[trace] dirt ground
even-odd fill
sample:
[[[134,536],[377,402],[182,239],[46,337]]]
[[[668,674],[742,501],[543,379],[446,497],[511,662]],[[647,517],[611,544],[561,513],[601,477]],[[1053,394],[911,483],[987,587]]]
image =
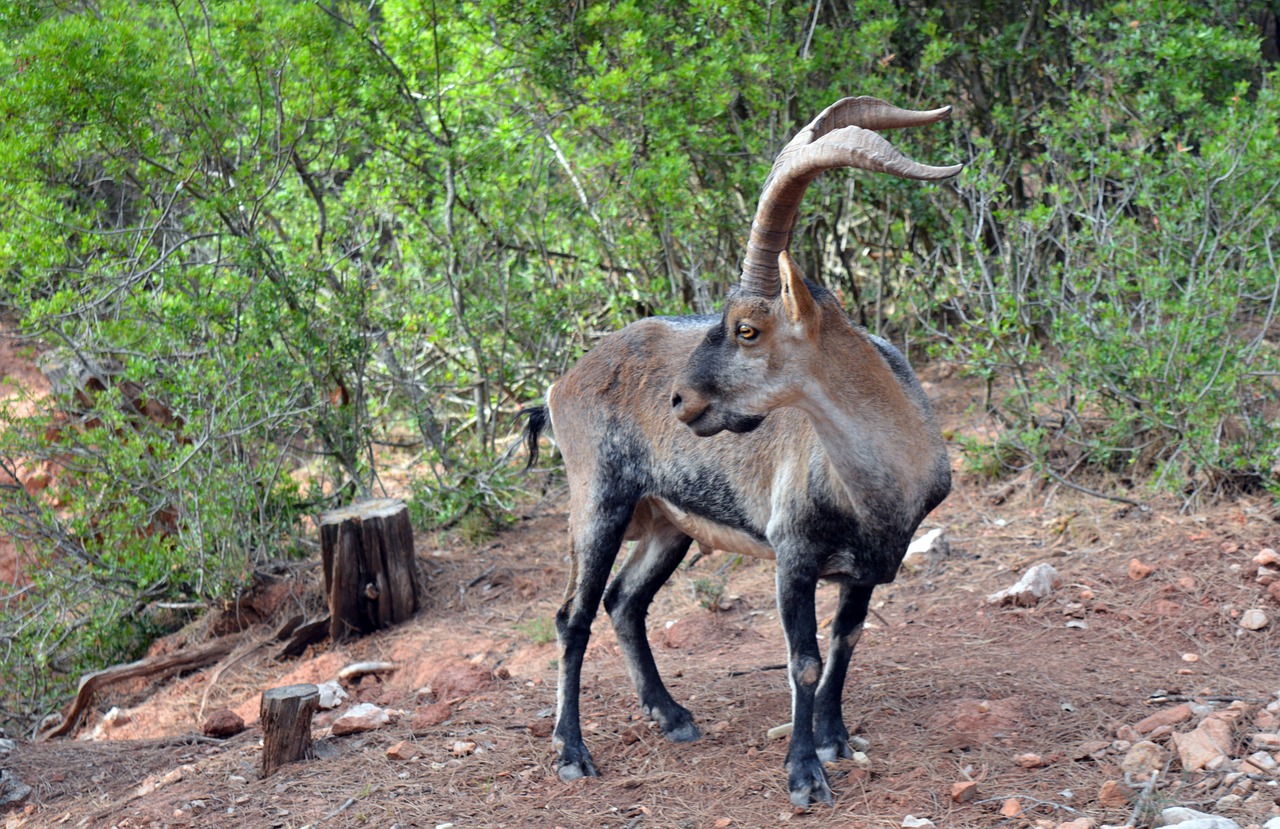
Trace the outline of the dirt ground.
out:
[[[319,565],[300,570],[298,587],[280,593],[277,618],[249,629],[232,655],[216,666],[153,686],[103,693],[80,739],[19,743],[0,763],[34,790],[5,816],[8,827],[304,827],[755,827],[785,824],[899,828],[907,815],[931,819],[938,827],[1055,826],[1085,817],[1109,825],[1147,824],[1160,807],[1177,804],[1217,812],[1248,827],[1280,813],[1275,772],[1252,775],[1240,795],[1221,801],[1241,781],[1218,771],[1184,771],[1174,753],[1147,786],[1121,769],[1140,720],[1189,699],[1221,711],[1237,700],[1233,757],[1247,756],[1280,686],[1276,624],[1251,632],[1238,625],[1244,610],[1280,611],[1256,577],[1255,555],[1280,540],[1280,514],[1269,499],[1242,500],[1186,516],[1173,501],[1142,510],[1052,487],[961,480],[924,528],[945,527],[952,554],[879,589],[847,683],[844,711],[852,732],[867,741],[868,769],[848,759],[829,766],[836,803],[797,812],[789,803],[782,764],[788,741],[766,733],[790,718],[785,649],[772,598],[772,565],[715,552],[679,569],[649,614],[656,656],[674,695],[693,711],[705,737],[691,744],[671,744],[639,713],[609,621],[598,617],[583,674],[583,728],[602,777],[564,784],[553,773],[550,737],[558,655],[551,623],[566,578],[564,492],[553,489],[498,537],[474,546],[449,536],[419,535],[417,548],[432,600],[411,623],[340,647],[324,643],[297,660],[274,659],[277,619],[317,608]],[[260,779],[259,692],[283,684],[331,680],[345,664],[367,660],[390,661],[398,669],[350,688],[352,697],[404,712],[385,728],[351,736],[331,737],[329,712],[316,719],[318,757]],[[1061,574],[1056,591],[1033,607],[999,606],[985,599],[1043,561]],[[975,427],[963,389],[944,382],[932,388],[950,425]],[[227,740],[201,736],[200,723],[221,707],[239,712],[250,728]],[[818,594],[823,632],[835,605],[834,588]],[[953,785],[977,782],[966,803],[952,799]],[[708,602],[708,588],[722,584],[720,602]]]

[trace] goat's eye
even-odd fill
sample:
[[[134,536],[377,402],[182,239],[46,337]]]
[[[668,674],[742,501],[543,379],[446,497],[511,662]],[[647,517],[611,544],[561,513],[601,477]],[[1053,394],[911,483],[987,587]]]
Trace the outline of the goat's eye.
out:
[[[750,325],[745,323],[738,323],[736,332],[738,337],[743,340],[749,341],[755,339],[758,335],[758,330]]]

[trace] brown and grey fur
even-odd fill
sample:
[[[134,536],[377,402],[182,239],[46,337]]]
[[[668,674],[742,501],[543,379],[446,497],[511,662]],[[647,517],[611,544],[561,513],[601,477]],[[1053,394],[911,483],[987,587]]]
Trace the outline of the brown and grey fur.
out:
[[[842,687],[875,585],[892,581],[915,528],[949,491],[950,476],[945,447],[925,396],[904,358],[891,345],[850,323],[832,294],[805,282],[786,251],[797,205],[809,180],[829,166],[859,166],[916,178],[942,178],[959,168],[895,167],[886,142],[874,134],[874,164],[859,154],[864,132],[857,118],[881,128],[927,123],[947,112],[909,113],[866,99],[846,99],[824,112],[779,155],[758,209],[741,283],[720,317],[647,318],[605,338],[549,389],[546,406],[528,409],[530,464],[536,460],[538,435],[549,419],[566,466],[570,496],[571,571],[566,596],[555,620],[562,649],[554,745],[559,776],[567,780],[597,773],[581,735],[578,705],[581,669],[592,621],[603,598],[645,713],[675,742],[700,737],[691,713],[672,698],[659,676],[646,636],[645,619],[650,602],[696,540],[703,546],[777,560],[777,602],[787,643],[794,726],[786,763],[790,796],[797,805],[833,798],[821,762],[851,754],[841,710]],[[825,669],[816,643],[815,590],[819,578],[837,582],[841,589]],[[624,540],[636,542],[611,581],[608,577]],[[808,164],[798,175],[786,166],[795,157]],[[804,154],[807,144],[819,147],[818,161]]]

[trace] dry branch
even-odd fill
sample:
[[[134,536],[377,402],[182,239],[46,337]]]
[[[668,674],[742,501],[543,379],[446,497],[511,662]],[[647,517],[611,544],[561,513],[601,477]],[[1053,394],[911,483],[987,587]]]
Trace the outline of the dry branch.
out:
[[[158,678],[180,671],[202,668],[217,661],[232,651],[241,639],[237,635],[220,638],[202,647],[185,649],[176,653],[152,657],[86,674],[81,678],[75,698],[66,712],[61,724],[40,736],[40,740],[62,737],[74,731],[92,701],[94,694],[106,687],[116,683],[137,678]]]

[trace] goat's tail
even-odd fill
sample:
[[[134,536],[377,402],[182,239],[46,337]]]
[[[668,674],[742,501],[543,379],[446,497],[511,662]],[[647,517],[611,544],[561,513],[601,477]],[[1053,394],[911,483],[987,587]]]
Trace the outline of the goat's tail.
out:
[[[549,412],[545,405],[523,407],[518,415],[527,418],[523,433],[523,438],[528,454],[528,460],[525,467],[526,470],[531,469],[537,462],[539,455],[539,436],[549,424]]]

